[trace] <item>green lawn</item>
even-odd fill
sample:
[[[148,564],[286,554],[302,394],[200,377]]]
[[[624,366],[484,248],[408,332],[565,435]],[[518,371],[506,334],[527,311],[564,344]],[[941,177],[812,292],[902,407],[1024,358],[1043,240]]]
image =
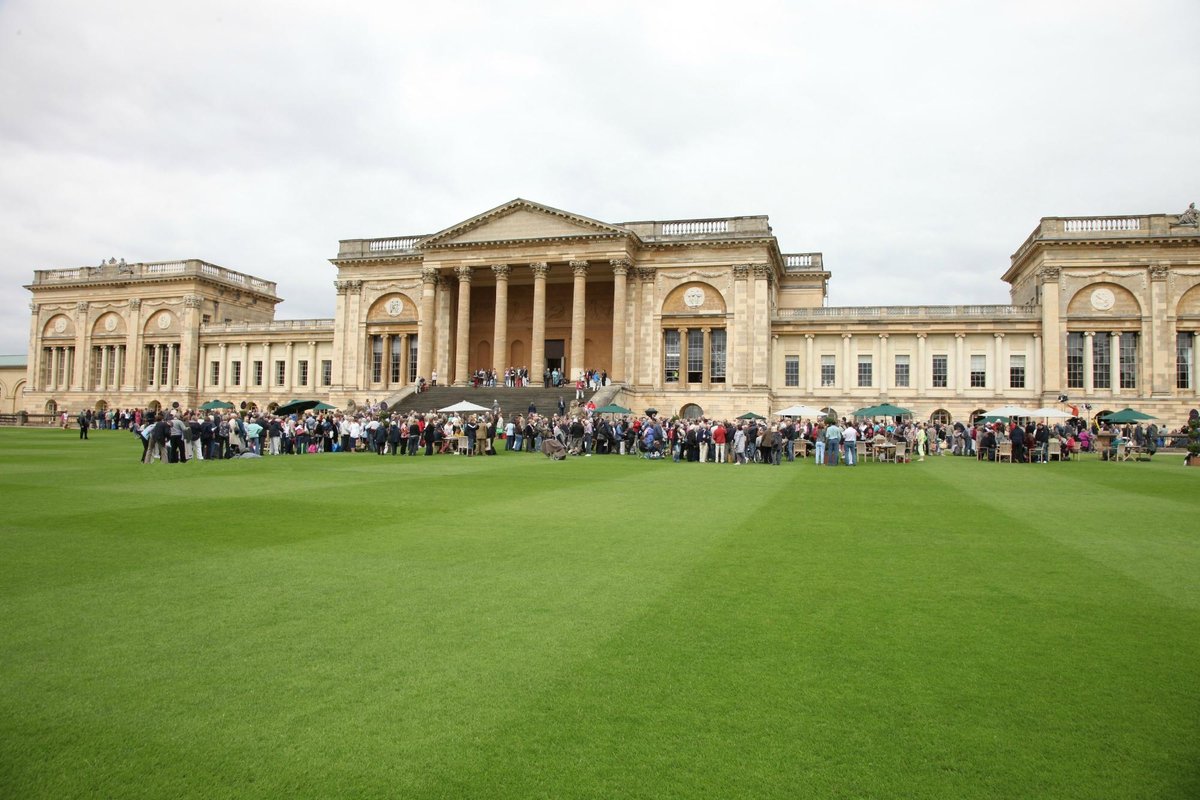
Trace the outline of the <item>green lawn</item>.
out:
[[[146,467],[131,434],[0,429],[0,797],[805,798],[1197,798],[1200,793],[1200,476],[1174,455],[1152,463],[1009,466],[942,457],[911,465],[719,467],[598,457],[555,463],[538,456],[397,458],[347,454]]]

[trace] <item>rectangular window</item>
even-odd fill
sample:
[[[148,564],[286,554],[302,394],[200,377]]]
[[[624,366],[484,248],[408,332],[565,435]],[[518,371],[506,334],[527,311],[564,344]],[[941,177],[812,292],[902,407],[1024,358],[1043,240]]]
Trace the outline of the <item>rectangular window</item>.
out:
[[[836,386],[836,355],[821,355],[821,385],[824,387]]]
[[[417,373],[418,359],[418,335],[410,335],[408,340],[409,344],[408,379],[408,383],[415,383],[418,377]]]
[[[947,388],[948,384],[948,355],[942,354],[932,355],[931,381],[934,388]]]
[[[92,359],[89,370],[90,382],[94,389],[100,389],[103,369],[103,349],[98,346],[93,346],[91,351],[92,353]]]
[[[307,360],[299,360],[297,366],[298,386],[308,386],[308,370],[309,364]]]
[[[42,351],[42,359],[40,367],[40,377],[39,375],[40,386],[44,389],[49,389],[51,386],[51,374],[53,359],[53,348],[45,347]]]
[[[285,384],[286,376],[286,361],[282,360],[275,360],[275,384],[281,386]]]
[[[970,386],[973,388],[986,388],[986,356],[982,354],[972,354],[970,357]]]
[[[1192,382],[1194,359],[1194,335],[1190,332],[1179,332],[1177,336],[1177,389],[1192,389]]]
[[[107,378],[107,385],[110,387],[115,387],[119,385],[117,377],[120,364],[120,357],[121,351],[119,347],[113,347],[108,349],[110,350],[110,359],[108,363]]]
[[[264,363],[260,360],[255,360],[253,363],[253,370],[254,386],[262,386],[264,381]]]
[[[1111,357],[1110,336],[1106,333],[1097,333],[1093,338],[1092,349],[1093,361],[1092,382],[1093,388],[1102,389],[1111,389]]]
[[[725,383],[726,375],[726,355],[727,347],[726,330],[722,328],[712,330],[710,337],[710,382],[715,383]]]
[[[789,355],[785,357],[785,369],[784,382],[787,387],[799,387],[799,355]]]
[[[1120,337],[1120,388],[1124,389],[1137,388],[1137,379],[1138,357],[1137,351],[1138,333],[1122,333]]]
[[[165,348],[162,352],[159,365],[158,373],[158,386],[167,386],[170,378],[170,363],[169,348]]]
[[[1067,338],[1066,366],[1067,370],[1067,388],[1084,388],[1084,335],[1080,332],[1069,332]]]
[[[383,359],[383,336],[373,336],[371,344],[371,382],[378,383],[382,381]]]
[[[910,355],[895,355],[895,376],[894,385],[898,388],[906,388],[910,386]]]
[[[403,352],[402,348],[403,342],[399,336],[395,336],[391,339],[389,359],[389,379],[391,383],[396,384],[400,383],[402,379],[402,364]]]
[[[857,385],[861,388],[871,387],[873,384],[873,356],[860,354],[858,357],[857,372]]]
[[[704,364],[703,341],[704,336],[702,329],[688,329],[687,334],[687,360],[688,381],[692,383],[698,383],[703,381],[703,368]]]
[[[220,361],[210,361],[210,385],[215,386],[220,384]]]
[[[322,380],[322,386],[332,386],[332,360],[321,360]]]
[[[1024,389],[1026,384],[1025,369],[1026,371],[1026,358],[1024,354],[1012,354],[1010,357],[1010,388],[1019,389]]]
[[[146,369],[146,382],[147,386],[155,386],[157,383],[157,375],[156,364],[158,352],[158,348],[152,345],[148,345],[144,347],[145,358],[144,358]]]
[[[241,370],[241,361],[231,361],[231,371],[230,369],[231,382],[233,386],[241,386],[242,379]]]
[[[678,330],[665,330],[664,335],[664,380],[668,383],[675,383],[679,381],[680,359],[680,334]]]

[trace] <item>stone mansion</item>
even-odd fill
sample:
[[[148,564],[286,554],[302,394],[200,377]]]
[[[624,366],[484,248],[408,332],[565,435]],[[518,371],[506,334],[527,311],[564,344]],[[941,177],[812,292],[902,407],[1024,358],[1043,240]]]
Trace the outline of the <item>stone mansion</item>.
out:
[[[626,407],[692,415],[766,414],[799,402],[845,413],[885,400],[913,410],[916,417],[966,421],[984,409],[1004,404],[1056,405],[1062,395],[1093,413],[1132,405],[1176,426],[1200,401],[1197,338],[1200,333],[1200,232],[1193,212],[1100,218],[1044,218],[1012,256],[1003,278],[1012,287],[1009,305],[832,307],[825,305],[829,277],[820,252],[783,252],[765,216],[610,223],[518,199],[431,234],[343,240],[334,259],[336,300],[333,319],[277,320],[275,283],[199,260],[128,263],[35,271],[31,285],[29,349],[24,369],[5,371],[0,390],[12,409],[33,412],[113,407],[196,406],[215,398],[265,407],[295,398],[324,400],[343,408],[351,401],[400,400],[421,377],[465,386],[474,370],[526,367],[539,379],[544,368],[558,368],[572,378],[584,368],[606,371]]]

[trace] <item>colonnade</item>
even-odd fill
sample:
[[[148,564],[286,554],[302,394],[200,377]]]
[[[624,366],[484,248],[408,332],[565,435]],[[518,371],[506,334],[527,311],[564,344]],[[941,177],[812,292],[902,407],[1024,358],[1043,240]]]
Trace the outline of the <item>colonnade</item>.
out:
[[[593,264],[585,260],[571,260],[567,262],[573,276],[570,337],[569,372],[572,379],[578,378],[585,366],[587,280]],[[454,359],[452,381],[460,386],[469,381],[471,313],[470,297],[473,279],[479,267],[459,266],[454,269],[458,290]],[[442,276],[435,267],[426,267],[421,271],[422,287],[418,332],[417,375],[429,378],[434,367],[435,300],[438,283]],[[625,380],[625,334],[627,289],[626,281],[631,265],[629,259],[619,258],[608,261],[614,280],[611,377],[615,382]],[[527,264],[533,279],[533,291],[531,356],[528,366],[535,381],[545,367],[546,315],[546,282],[553,265],[544,260]],[[512,265],[501,263],[490,267],[496,282],[492,358],[491,368],[500,374],[507,368],[521,366],[508,363],[508,338],[509,280],[513,273]]]
[[[105,391],[120,389],[124,384],[126,355],[126,345],[97,345],[92,347],[92,373],[90,382],[93,389]]]

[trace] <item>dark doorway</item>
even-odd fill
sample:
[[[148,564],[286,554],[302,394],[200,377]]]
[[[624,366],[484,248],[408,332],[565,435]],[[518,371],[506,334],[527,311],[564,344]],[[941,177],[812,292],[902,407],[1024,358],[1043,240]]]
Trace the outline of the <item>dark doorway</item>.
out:
[[[544,367],[552,373],[557,370],[560,376],[560,379],[564,379],[563,375],[565,354],[565,340],[559,339],[552,340],[546,339],[544,350],[546,363]]]

